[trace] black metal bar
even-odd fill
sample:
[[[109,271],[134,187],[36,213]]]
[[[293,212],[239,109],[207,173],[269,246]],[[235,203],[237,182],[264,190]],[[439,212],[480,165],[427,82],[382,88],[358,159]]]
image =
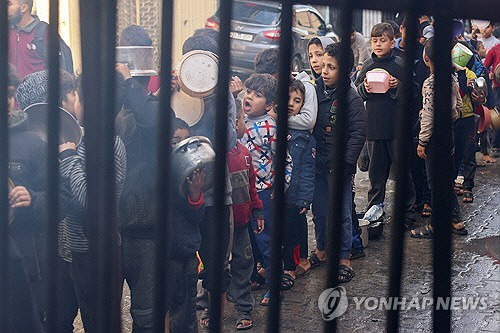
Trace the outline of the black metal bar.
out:
[[[91,305],[97,308],[98,317],[96,318],[97,332],[120,332],[120,312],[121,278],[119,272],[118,231],[116,213],[114,170],[114,122],[115,88],[116,0],[101,1],[97,0],[81,0],[80,5],[82,24],[83,91],[85,96],[84,113],[86,155],[88,206],[86,218],[89,234],[90,258],[93,263],[91,284],[92,299],[97,303]]]
[[[274,188],[274,196],[271,221],[271,257],[270,296],[270,301],[267,327],[269,332],[280,332],[280,293],[281,275],[283,270],[282,261],[283,223],[285,216],[285,171],[287,151],[288,117],[288,106],[291,64],[292,46],[293,45],[292,34],[293,1],[289,0],[282,1],[281,18],[281,28],[279,74],[279,78],[277,96],[278,113],[277,126],[277,137],[276,152],[274,164],[275,171]]]
[[[405,60],[404,76],[401,80],[403,94],[398,106],[398,111],[396,117],[396,157],[395,161],[396,183],[395,202],[394,206],[392,230],[390,268],[390,280],[388,296],[394,299],[400,297],[401,293],[401,278],[404,253],[405,227],[404,221],[406,208],[406,200],[410,186],[408,175],[410,154],[415,155],[415,151],[409,151],[407,147],[413,147],[412,142],[412,120],[415,112],[414,97],[415,90],[414,83],[413,67],[416,54],[417,32],[417,21],[418,1],[412,1],[407,13],[406,14],[406,37],[404,42]],[[399,329],[399,308],[388,310],[387,332],[397,332]]]
[[[3,274],[0,274],[0,285],[5,287],[0,288],[0,331],[4,332],[8,332],[8,316],[10,308],[9,303],[9,288],[7,288],[9,281],[9,246],[8,223],[8,211],[9,207],[8,200],[8,187],[7,183],[8,175],[8,108],[7,104],[8,78],[8,26],[7,1],[0,1],[0,270]]]
[[[221,230],[225,230],[227,221],[223,219],[226,171],[227,130],[228,107],[230,52],[230,30],[232,10],[232,0],[221,0],[219,9],[220,25],[219,52],[219,68],[216,101],[217,110],[215,128],[215,145],[216,159],[214,176],[215,224],[209,231],[210,246],[208,263],[210,266],[208,273],[213,284],[210,297],[210,332],[221,332],[222,328],[221,323],[222,315],[221,310],[221,299],[222,291],[221,280],[224,263],[224,254],[226,250],[223,246],[218,245],[222,243],[223,237]]]
[[[434,128],[432,142],[440,144],[432,144],[430,171],[432,175],[432,182],[431,186],[434,228],[433,257],[434,280],[433,287],[434,304],[437,304],[438,298],[445,298],[451,296],[451,220],[452,200],[450,193],[453,189],[453,172],[452,159],[450,155],[452,151],[453,139],[451,112],[451,94],[452,80],[451,47],[452,32],[451,28],[452,14],[449,9],[451,5],[451,0],[443,0],[434,2],[436,7],[434,48],[435,62]],[[433,327],[435,332],[450,332],[451,313],[449,309],[443,309],[437,310],[436,305],[433,310]]]
[[[49,9],[48,43],[47,57],[48,55],[48,71],[49,73],[48,84],[49,91],[48,98],[49,109],[48,116],[47,178],[47,192],[48,218],[45,225],[46,239],[46,267],[44,279],[45,281],[45,300],[47,315],[47,330],[50,332],[57,332],[58,307],[57,268],[58,263],[57,258],[58,255],[57,250],[57,231],[59,219],[59,165],[58,156],[60,119],[57,109],[59,106],[59,40],[58,33],[59,11],[59,0],[51,0]]]
[[[343,198],[342,191],[344,179],[346,140],[345,133],[347,117],[346,112],[348,104],[348,92],[351,82],[349,76],[351,69],[348,65],[348,61],[350,50],[350,37],[351,33],[353,8],[352,1],[346,0],[339,1],[340,15],[340,21],[341,43],[339,59],[339,80],[337,85],[338,95],[338,110],[335,125],[335,132],[333,149],[330,153],[332,157],[332,180],[329,191],[328,230],[328,267],[326,288],[334,288],[338,286],[338,268],[340,257],[341,225],[342,221],[342,210]],[[324,333],[337,332],[337,320],[335,317],[333,320],[325,322],[324,329]]]
[[[169,213],[171,206],[170,183],[170,175],[171,167],[169,161],[169,157],[171,153],[171,147],[168,143],[172,135],[172,130],[170,112],[171,88],[170,90],[171,74],[173,23],[173,0],[162,0],[161,39],[161,85],[159,121],[157,155],[158,153],[158,175],[157,202],[162,204],[157,205],[158,210],[156,247],[157,245],[156,260],[156,275],[155,288],[156,292],[155,305],[155,331],[160,332],[164,325],[165,309],[165,294],[163,291],[166,285],[166,275],[169,244],[170,224],[171,222]]]

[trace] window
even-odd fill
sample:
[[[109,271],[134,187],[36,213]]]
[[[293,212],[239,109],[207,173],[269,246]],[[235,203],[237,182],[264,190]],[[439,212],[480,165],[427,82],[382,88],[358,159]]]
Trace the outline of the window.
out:
[[[300,27],[311,28],[311,26],[308,13],[307,11],[300,11],[302,12],[297,12],[296,15],[297,25]]]
[[[312,12],[309,12],[310,18],[310,22],[312,29],[317,30],[327,30],[323,21],[319,16]]]
[[[233,2],[233,19],[236,21],[253,24],[266,25],[270,25],[274,26],[279,24],[281,16],[281,9],[275,8],[268,6],[264,6],[253,3]]]

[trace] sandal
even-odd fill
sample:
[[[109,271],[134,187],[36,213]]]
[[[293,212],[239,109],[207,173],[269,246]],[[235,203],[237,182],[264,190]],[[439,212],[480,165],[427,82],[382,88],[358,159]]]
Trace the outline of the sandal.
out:
[[[427,204],[424,204],[421,214],[422,217],[427,218],[432,216],[432,209],[431,205],[426,203]]]
[[[262,299],[259,303],[259,305],[264,306],[269,306],[270,298],[270,290],[268,290],[264,295]]]
[[[253,319],[251,313],[242,312],[238,312],[237,320],[236,322],[235,329],[238,330],[247,330],[253,327]],[[250,322],[245,325],[244,323],[245,321],[247,322]]]
[[[289,290],[293,288],[295,282],[295,278],[290,274],[288,273],[284,273],[282,277],[281,285],[280,289],[283,290]]]
[[[320,260],[316,254],[317,253],[313,252],[308,259],[311,265],[311,269],[315,268],[321,265],[327,261],[325,260]]]
[[[303,266],[297,265],[295,272],[295,275],[297,278],[303,276],[308,272],[309,272],[309,269],[307,270],[302,267]]]
[[[260,275],[261,274],[256,274],[256,276],[255,281],[252,281],[251,284],[251,290],[254,291],[258,290],[266,283],[265,278]]]
[[[459,224],[463,224],[463,221],[455,220],[453,220],[452,223],[452,232],[458,235],[463,236],[468,234],[468,232],[466,228],[465,229],[465,225],[461,228],[456,228],[455,225]]]
[[[429,224],[426,225],[419,228],[415,228],[410,231],[410,235],[412,238],[427,239],[432,239],[434,236],[434,232]]]
[[[462,196],[464,193],[463,186],[460,184],[456,184],[455,187],[455,192],[457,196]]]
[[[210,322],[209,309],[205,308],[200,318],[200,326],[205,329],[210,329]]]
[[[345,265],[340,265],[339,267],[338,278],[338,282],[341,283],[346,283],[352,280],[352,279],[355,275],[355,273],[353,269]]]
[[[362,258],[366,256],[364,250],[360,250],[352,248],[350,255],[350,259],[351,261]]]
[[[464,190],[463,195],[463,199],[461,200],[465,203],[473,203],[474,200],[474,196],[471,190]]]

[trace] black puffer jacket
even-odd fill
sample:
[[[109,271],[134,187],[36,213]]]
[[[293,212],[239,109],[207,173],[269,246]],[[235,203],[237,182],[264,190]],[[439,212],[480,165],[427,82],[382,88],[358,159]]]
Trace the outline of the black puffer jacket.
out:
[[[338,110],[338,93],[336,89],[332,90],[327,90],[321,77],[316,82],[316,89],[318,100],[318,116],[313,133],[316,139],[316,148],[317,152],[316,163],[316,172],[322,172],[329,171],[331,167],[331,150],[333,146],[333,139],[335,131],[335,123]],[[350,87],[348,91],[348,99],[346,135],[345,166],[345,172],[351,174],[356,173],[356,163],[366,138],[367,122],[367,115],[362,100],[359,96],[354,88]]]

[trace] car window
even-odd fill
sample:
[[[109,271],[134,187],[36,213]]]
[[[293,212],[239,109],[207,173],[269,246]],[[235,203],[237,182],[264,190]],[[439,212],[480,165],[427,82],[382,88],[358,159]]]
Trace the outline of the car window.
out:
[[[317,30],[326,30],[326,28],[323,21],[321,20],[319,16],[312,12],[309,12],[310,18],[310,22],[312,29]]]
[[[300,27],[311,28],[311,26],[308,13],[307,11],[296,12],[296,21],[298,26]]]
[[[267,6],[263,6],[258,4],[252,3],[237,2],[233,2],[233,20],[246,23],[265,25],[278,25],[280,21],[281,15],[280,9]]]

